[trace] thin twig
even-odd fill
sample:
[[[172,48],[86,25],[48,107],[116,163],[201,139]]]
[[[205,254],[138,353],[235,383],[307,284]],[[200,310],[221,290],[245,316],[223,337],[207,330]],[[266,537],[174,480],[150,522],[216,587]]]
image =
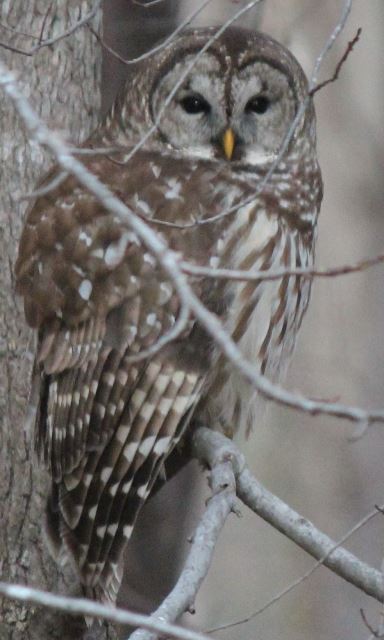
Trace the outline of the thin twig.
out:
[[[313,268],[301,268],[270,270],[263,270],[259,271],[251,270],[246,271],[230,269],[205,267],[197,265],[184,261],[180,265],[183,272],[190,275],[209,277],[216,279],[224,279],[238,281],[270,281],[277,280],[286,276],[299,276],[305,278],[323,277],[321,278],[336,277],[363,271],[377,265],[384,263],[384,253],[371,258],[365,258],[352,264],[348,264],[325,269]]]
[[[159,44],[135,58],[127,59],[122,56],[107,44],[100,34],[94,30],[91,26],[87,25],[91,32],[96,38],[100,44],[105,50],[122,63],[126,65],[132,65],[148,58],[162,50],[168,46],[180,32],[192,22],[213,0],[204,0],[195,10],[182,21],[172,33]]]
[[[132,3],[144,8],[149,8],[153,6],[165,1],[166,0],[132,0]]]
[[[245,469],[237,480],[237,489],[238,497],[251,509],[319,561],[338,575],[380,602],[384,602],[384,586],[382,573],[359,560],[354,555],[342,548],[338,548],[334,541],[316,528],[311,522],[304,518],[267,490],[252,476],[249,470]]]
[[[267,602],[261,607],[246,617],[232,622],[220,625],[205,631],[208,634],[237,626],[249,622],[264,612],[285,597],[289,593],[295,589],[310,577],[319,567],[324,565],[326,561],[332,553],[347,541],[350,537],[367,524],[375,517],[378,515],[378,510],[375,508],[346,533],[337,543],[304,574],[292,582]]]
[[[40,34],[38,40],[38,44],[41,45],[43,41],[44,33],[48,17],[52,9],[53,5],[52,1],[50,4],[49,4],[42,22],[41,27]]]
[[[36,35],[25,32],[15,28],[1,21],[0,22],[0,28],[13,33],[13,35],[15,35],[25,37],[36,40],[40,39]]]
[[[351,553],[339,547],[340,542],[336,543],[318,529],[308,520],[292,509],[285,503],[261,485],[251,473],[248,467],[242,464],[242,457],[233,442],[221,434],[201,426],[193,436],[193,453],[199,460],[206,461],[210,455],[215,456],[217,450],[221,448],[221,456],[227,448],[229,458],[234,461],[234,471],[236,479],[237,495],[240,500],[254,512],[304,550],[338,575],[380,602],[384,602],[384,585],[382,572],[361,561]],[[348,537],[378,513],[376,508],[373,513],[367,516],[346,535]]]
[[[69,174],[65,171],[61,171],[56,174],[54,178],[45,185],[37,189],[32,192],[25,194],[18,199],[20,202],[26,200],[34,199],[41,196],[45,195],[52,191],[61,185],[65,181]]]
[[[338,79],[340,72],[343,66],[353,49],[355,45],[359,40],[362,31],[362,27],[359,27],[355,36],[348,44],[346,49],[342,57],[338,63],[332,76],[326,80],[318,84],[310,91],[310,95],[312,96],[317,92],[321,90],[326,86],[334,82]]]
[[[86,617],[101,619],[124,625],[139,626],[181,640],[209,640],[206,635],[160,620],[156,620],[148,616],[104,605],[85,598],[77,598],[61,596],[27,586],[0,582],[0,595],[10,599],[33,604],[64,612],[71,615],[82,615]]]
[[[364,609],[360,608],[360,614],[362,618],[363,622],[374,638],[383,638],[384,636],[373,628],[367,619]]]

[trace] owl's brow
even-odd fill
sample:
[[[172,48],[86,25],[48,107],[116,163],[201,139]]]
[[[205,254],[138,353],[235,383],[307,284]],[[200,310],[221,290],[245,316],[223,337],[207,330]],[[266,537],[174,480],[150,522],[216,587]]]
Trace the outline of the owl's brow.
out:
[[[179,86],[179,80],[177,84],[177,90],[186,83],[190,81],[190,74],[196,66],[196,62],[202,57],[202,50],[201,45],[196,46],[192,44],[182,49],[177,51],[165,62],[161,68],[161,73],[159,73],[155,81],[152,85],[149,95],[149,100],[151,104],[151,112],[152,110],[152,98],[162,80],[167,73],[173,69],[175,65],[187,56],[195,56],[188,67],[188,74],[183,73],[182,78],[182,82]],[[222,60],[215,51],[208,51],[205,49],[203,53],[206,53],[210,56],[214,57],[218,62],[221,70],[223,68],[224,64]],[[175,90],[173,89],[171,93]]]
[[[256,55],[251,58],[247,59],[245,62],[238,66],[238,71],[240,72],[244,70],[249,66],[251,66],[257,63],[264,63],[280,72],[287,78],[289,86],[292,91],[294,95],[295,101],[298,102],[297,87],[292,74],[289,68],[280,63],[278,60],[274,60],[267,56],[256,56]]]

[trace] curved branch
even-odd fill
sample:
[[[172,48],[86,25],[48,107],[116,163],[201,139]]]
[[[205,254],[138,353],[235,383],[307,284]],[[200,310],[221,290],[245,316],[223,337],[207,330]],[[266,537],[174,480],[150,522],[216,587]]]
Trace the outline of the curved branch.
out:
[[[194,602],[201,585],[207,574],[211,564],[217,540],[228,516],[235,509],[236,491],[235,478],[231,461],[226,457],[216,457],[216,464],[212,469],[210,480],[212,495],[208,502],[206,509],[194,534],[189,553],[181,574],[174,588],[151,617],[154,620],[160,620],[169,622],[177,620],[186,611],[193,609]],[[158,635],[139,629],[130,636],[130,640],[156,640]]]
[[[232,442],[224,436],[201,426],[195,433],[193,437],[193,452],[196,457],[210,466],[215,461],[218,447],[223,451],[228,450],[228,456],[234,460],[234,472],[236,476],[237,495],[242,502],[263,519],[289,538],[304,550],[342,578],[379,601],[384,603],[384,580],[381,572],[358,559],[356,556],[342,548],[325,534],[315,527],[313,523],[306,519],[269,491],[252,475],[248,467],[243,465],[243,457]]]
[[[8,598],[41,606],[51,609],[63,611],[72,615],[79,615],[106,620],[124,625],[141,626],[163,635],[180,640],[210,640],[206,635],[171,624],[163,620],[154,619],[149,616],[138,614],[128,611],[111,607],[85,598],[74,598],[54,594],[22,585],[11,584],[0,582],[0,594]]]

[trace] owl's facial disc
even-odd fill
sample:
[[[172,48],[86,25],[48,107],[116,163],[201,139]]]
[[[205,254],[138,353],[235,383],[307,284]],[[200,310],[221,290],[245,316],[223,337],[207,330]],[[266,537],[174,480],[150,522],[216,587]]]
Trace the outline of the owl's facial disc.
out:
[[[185,150],[188,155],[195,155],[208,158],[214,157],[216,152],[213,142],[224,128],[227,119],[225,109],[224,86],[220,64],[216,57],[210,54],[206,54],[193,65],[196,54],[189,54],[180,62],[176,63],[155,88],[152,99],[152,112],[155,117],[170,94],[180,82],[182,76],[188,68],[192,67],[191,71],[175,92],[173,99],[166,109],[158,127],[163,139],[176,149]]]
[[[188,54],[182,62],[178,62],[161,80],[152,93],[152,113],[155,118],[170,93],[175,93],[161,118],[158,128],[162,137],[171,147],[184,151],[189,155],[258,164],[270,161],[277,153],[296,111],[296,97],[289,78],[284,72],[265,61],[253,61],[239,69],[229,67],[224,70],[216,56],[206,53],[192,66],[195,54]],[[192,67],[185,80],[180,82],[181,76]]]
[[[256,61],[241,69],[233,75],[231,86],[231,125],[241,148],[238,153],[242,160],[246,160],[251,164],[258,164],[268,161],[276,155],[295,115],[297,107],[297,101],[288,76],[284,73],[267,62]]]

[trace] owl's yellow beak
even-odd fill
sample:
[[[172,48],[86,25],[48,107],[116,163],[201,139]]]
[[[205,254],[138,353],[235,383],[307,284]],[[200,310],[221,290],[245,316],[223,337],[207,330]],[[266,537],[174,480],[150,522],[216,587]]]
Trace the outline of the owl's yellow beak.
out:
[[[230,128],[231,127],[227,128],[223,136],[222,142],[224,151],[226,156],[228,160],[230,160],[233,154],[235,143],[235,137],[232,129]]]

